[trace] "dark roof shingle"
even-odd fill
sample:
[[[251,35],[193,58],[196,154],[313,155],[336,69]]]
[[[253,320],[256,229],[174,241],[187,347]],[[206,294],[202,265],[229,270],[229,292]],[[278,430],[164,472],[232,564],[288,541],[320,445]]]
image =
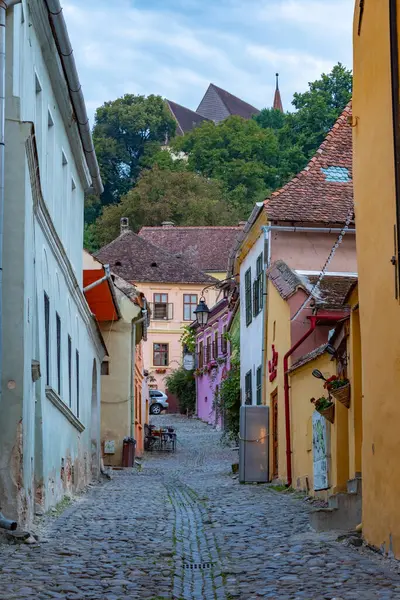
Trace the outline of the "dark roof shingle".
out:
[[[211,121],[194,111],[172,101],[166,100],[167,104],[170,110],[178,125],[177,135],[182,135],[190,131],[197,126],[202,124],[205,121]]]
[[[129,230],[124,232],[109,244],[102,248],[96,255],[99,260],[110,265],[111,271],[129,282],[185,283],[211,283],[217,281],[195,267],[187,263],[183,258],[179,258],[173,255]]]
[[[305,168],[285,186],[271,195],[265,202],[265,207],[269,220],[276,221],[283,221],[317,223],[344,223],[349,213],[353,208],[352,153],[352,128],[347,119],[352,115],[350,102],[330,131],[312,159]]]
[[[225,106],[230,115],[236,115],[241,117],[245,119],[250,119],[253,115],[257,115],[261,112],[258,109],[246,102],[217,86],[211,83],[208,89],[213,88]]]
[[[318,279],[317,275],[300,275],[294,271],[282,260],[278,260],[271,265],[267,271],[267,276],[284,300],[296,293],[299,288],[303,289],[306,293],[314,297],[316,306],[320,308],[330,309],[343,307],[346,302],[349,293],[357,279],[356,277],[344,274],[340,276],[326,274],[321,281],[317,289],[313,289]]]
[[[226,272],[229,256],[238,235],[242,227],[206,227],[177,227],[173,226],[167,227],[144,227],[139,231],[139,236],[175,255],[180,254],[184,260],[203,271]]]

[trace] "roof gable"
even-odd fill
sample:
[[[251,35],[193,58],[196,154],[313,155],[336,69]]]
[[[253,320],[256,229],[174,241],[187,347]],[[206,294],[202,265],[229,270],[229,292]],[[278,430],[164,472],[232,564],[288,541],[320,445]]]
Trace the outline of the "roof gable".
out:
[[[176,121],[178,126],[177,133],[179,135],[183,135],[201,124],[206,121],[211,120],[201,115],[196,112],[170,100],[166,101],[172,115]]]
[[[112,272],[126,280],[136,282],[183,283],[212,283],[216,280],[189,264],[183,259],[173,255],[129,230],[127,230],[106,246],[101,249],[96,255],[102,262],[109,264]]]
[[[162,227],[144,227],[139,231],[139,236],[175,255],[180,254],[184,260],[191,264],[196,268],[205,271],[223,272],[227,271],[229,255],[241,230],[241,227],[174,227]]]
[[[346,304],[349,293],[357,280],[356,277],[345,274],[339,276],[326,274],[321,281],[317,289],[313,289],[319,278],[319,275],[300,275],[289,267],[283,260],[277,260],[267,269],[267,276],[282,298],[286,300],[294,294],[300,289],[304,291],[307,295],[312,295],[315,300],[316,307],[332,309],[342,307]]]
[[[217,122],[221,121],[229,116],[236,115],[249,120],[253,115],[257,115],[260,111],[255,107],[215,85],[211,83],[197,109],[197,112],[202,115]],[[217,106],[217,98],[222,105]]]
[[[349,103],[330,131],[312,159],[302,171],[281,189],[273,193],[265,202],[265,207],[269,220],[314,223],[345,223],[348,216],[353,207],[352,156],[352,128],[348,121],[351,114],[351,103]]]

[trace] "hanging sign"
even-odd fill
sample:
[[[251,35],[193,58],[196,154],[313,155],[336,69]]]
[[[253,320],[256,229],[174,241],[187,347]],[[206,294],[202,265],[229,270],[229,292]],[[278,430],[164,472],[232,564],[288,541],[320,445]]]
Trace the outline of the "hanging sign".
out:
[[[268,361],[269,379],[270,383],[271,382],[275,380],[277,376],[278,358],[278,354],[275,349],[275,345],[272,345],[272,359]]]
[[[183,360],[183,366],[185,370],[190,371],[194,370],[195,364],[195,362],[194,355],[189,353],[187,354],[185,354]]]

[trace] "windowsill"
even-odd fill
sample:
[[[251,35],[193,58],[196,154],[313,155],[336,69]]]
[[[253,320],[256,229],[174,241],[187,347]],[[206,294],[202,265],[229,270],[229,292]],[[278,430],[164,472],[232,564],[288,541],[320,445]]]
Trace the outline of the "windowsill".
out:
[[[74,414],[70,408],[66,405],[54,389],[50,386],[46,386],[46,396],[52,403],[67,419],[81,434],[85,430],[85,426],[81,422]]]

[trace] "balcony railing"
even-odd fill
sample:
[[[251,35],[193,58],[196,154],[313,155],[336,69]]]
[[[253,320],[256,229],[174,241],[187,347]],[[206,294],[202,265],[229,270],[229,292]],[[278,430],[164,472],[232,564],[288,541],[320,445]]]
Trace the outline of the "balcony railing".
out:
[[[173,320],[173,303],[150,303],[151,313],[152,320]]]

